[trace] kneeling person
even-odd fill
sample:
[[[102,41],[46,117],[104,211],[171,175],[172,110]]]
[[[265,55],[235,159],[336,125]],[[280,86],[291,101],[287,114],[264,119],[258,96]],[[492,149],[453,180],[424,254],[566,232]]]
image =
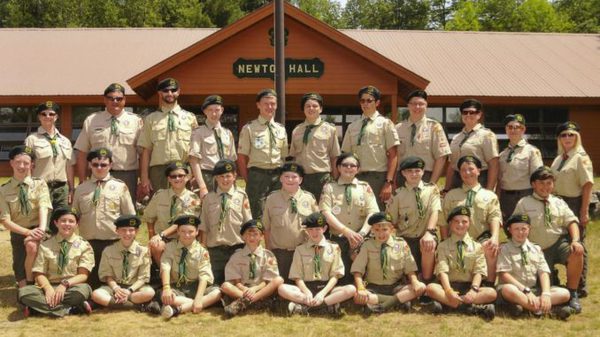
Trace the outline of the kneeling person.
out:
[[[224,308],[227,316],[232,317],[244,310],[250,305],[266,299],[273,295],[281,284],[283,284],[283,278],[279,276],[277,261],[274,254],[268,250],[261,247],[260,242],[263,238],[263,227],[261,223],[256,220],[250,220],[243,224],[240,230],[240,234],[245,242],[245,246],[234,253],[225,266],[225,277],[227,281],[222,284],[221,289],[223,293],[235,300]]]
[[[357,291],[355,297],[355,303],[367,306],[367,312],[381,313],[398,305],[408,310],[410,309],[410,301],[422,295],[425,290],[425,284],[419,281],[416,274],[417,268],[416,262],[410,252],[410,248],[403,239],[392,236],[394,230],[389,213],[379,212],[372,215],[368,220],[374,238],[364,242],[352,266],[351,271],[354,276]],[[405,283],[407,277],[410,284]],[[364,280],[368,283],[366,288]]]
[[[210,286],[214,280],[210,263],[209,253],[196,239],[200,222],[199,217],[188,215],[181,215],[172,222],[177,225],[178,238],[168,243],[161,258],[161,275],[162,287],[161,298],[163,305],[161,312],[163,318],[168,319],[181,313],[191,312],[198,313],[203,309],[219,301],[221,293],[217,287]]]
[[[353,297],[355,293],[354,285],[336,286],[338,280],[344,276],[344,266],[339,245],[325,239],[324,234],[327,228],[325,217],[317,211],[308,216],[303,223],[309,238],[308,242],[298,246],[295,250],[289,276],[290,280],[295,281],[295,286],[286,284],[279,288],[280,296],[291,301],[288,308],[290,313],[308,313],[308,311],[318,311],[326,308],[327,312],[336,316],[340,316],[340,303]]]
[[[106,284],[92,292],[92,300],[103,306],[115,309],[128,309],[138,307],[145,310],[145,306],[140,306],[151,300],[155,292],[148,284],[150,277],[150,257],[148,248],[140,245],[135,239],[142,221],[134,215],[122,215],[113,222],[120,240],[107,248],[102,252],[99,269],[99,279]]]

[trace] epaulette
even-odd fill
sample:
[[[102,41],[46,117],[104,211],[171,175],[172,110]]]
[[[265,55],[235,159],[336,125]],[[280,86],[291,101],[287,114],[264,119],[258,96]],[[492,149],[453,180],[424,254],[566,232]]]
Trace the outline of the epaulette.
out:
[[[41,178],[37,177],[31,177],[32,180],[39,180],[37,181],[42,180]]]
[[[0,186],[4,186],[10,184],[12,180],[12,178],[9,179],[4,183],[1,185]]]

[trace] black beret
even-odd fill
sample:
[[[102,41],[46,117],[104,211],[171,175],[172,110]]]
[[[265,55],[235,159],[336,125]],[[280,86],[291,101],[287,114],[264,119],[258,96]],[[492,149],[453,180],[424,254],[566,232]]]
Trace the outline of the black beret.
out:
[[[157,91],[161,91],[167,89],[172,89],[177,90],[179,89],[179,85],[178,81],[173,78],[166,78],[159,82],[157,86]]]
[[[133,227],[138,228],[141,224],[141,220],[138,216],[134,215],[120,215],[114,222],[116,228],[127,227]]]
[[[322,96],[317,93],[307,93],[302,96],[300,104],[300,108],[303,109],[306,102],[306,101],[311,100],[318,102],[319,106],[322,107],[323,107],[323,100]]]
[[[568,130],[573,131],[579,132],[580,129],[578,124],[574,122],[570,121],[568,121],[564,123],[559,125],[556,130],[556,134],[557,136],[561,134],[563,132]]]
[[[530,218],[527,214],[512,214],[507,220],[505,224],[506,228],[508,228],[514,223],[525,223],[531,225]]]
[[[12,148],[9,152],[9,160],[13,160],[17,155],[24,154],[28,155],[32,160],[35,160],[35,155],[33,150],[31,147],[24,145],[17,145]]]
[[[504,124],[506,125],[510,123],[511,122],[515,121],[523,125],[527,124],[526,123],[524,116],[520,114],[508,114],[504,119]]]
[[[471,211],[469,207],[463,206],[458,206],[454,208],[453,208],[448,215],[447,220],[448,223],[450,223],[452,219],[456,216],[461,215],[465,215],[469,217],[471,217]]]
[[[350,152],[343,152],[337,157],[336,162],[336,166],[340,166],[345,159],[350,158],[350,157],[355,159],[359,165],[360,167],[360,162],[358,158],[354,153]]]
[[[268,89],[264,89],[259,92],[256,97],[256,102],[258,102],[264,97],[272,96],[273,97],[277,98],[277,94],[275,90],[270,88]]]
[[[68,214],[74,215],[77,221],[79,221],[79,216],[80,218],[79,212],[74,208],[62,206],[57,208],[52,212],[51,218],[51,222],[53,222],[57,220],[61,217]]]
[[[480,160],[476,157],[474,156],[468,155],[460,158],[458,161],[457,168],[458,166],[459,170],[463,163],[468,162],[466,163],[471,163],[475,164],[478,169],[480,169],[482,168],[482,164]]]
[[[236,164],[234,161],[227,159],[222,159],[217,162],[214,167],[213,171],[213,175],[220,175],[228,173],[235,173],[237,169]]]
[[[201,110],[203,110],[210,105],[216,104],[217,105],[223,106],[224,104],[223,98],[221,96],[217,95],[211,95],[207,97],[206,97],[201,107]]]
[[[411,98],[417,97],[422,98],[426,101],[427,101],[428,95],[426,91],[422,90],[415,90],[408,94],[408,95],[406,98],[406,102],[409,102]]]
[[[371,85],[370,85],[368,86],[367,86],[360,88],[358,94],[358,98],[360,99],[363,94],[368,94],[374,97],[375,100],[380,100],[381,96],[381,92],[375,87]]]
[[[327,225],[327,223],[325,217],[319,212],[315,212],[307,216],[303,221],[303,225],[307,228],[323,227]]]
[[[60,107],[56,102],[52,101],[47,101],[40,103],[36,108],[36,113],[38,114],[46,110],[51,110],[58,113],[60,111]]]
[[[105,96],[110,93],[115,92],[121,92],[124,96],[125,94],[125,89],[121,84],[117,83],[111,83],[104,91],[104,96]]]
[[[545,166],[541,166],[532,173],[530,177],[530,183],[538,180],[555,179],[554,175],[552,171],[549,167]]]
[[[92,150],[88,153],[86,158],[88,162],[89,162],[96,158],[100,159],[103,158],[107,158],[112,161],[112,151],[107,148],[101,147],[102,148],[97,148]]]
[[[402,161],[400,165],[400,170],[410,169],[415,168],[424,169],[425,164],[424,160],[419,157],[413,156],[409,156]]]
[[[165,170],[165,176],[169,176],[171,172],[175,171],[176,170],[181,169],[185,170],[185,172],[189,174],[189,168],[187,164],[183,162],[179,161],[175,161],[168,164]]]
[[[467,99],[463,101],[464,102],[460,105],[460,109],[461,113],[464,109],[468,108],[473,107],[478,111],[482,109],[482,103],[479,101],[475,99]]]
[[[279,168],[280,174],[280,175],[286,172],[292,172],[296,173],[302,177],[304,176],[304,170],[302,166],[298,164],[294,163],[285,163]]]
[[[240,229],[240,235],[243,235],[245,231],[251,228],[256,228],[262,232],[264,232],[264,228],[261,222],[257,220],[251,219],[243,224]]]
[[[378,212],[371,215],[368,220],[368,224],[372,226],[373,225],[379,223],[386,222],[391,224],[392,220],[391,215],[385,212]]]
[[[199,217],[192,215],[181,215],[172,220],[172,224],[179,226],[186,225],[190,225],[195,227],[199,226],[201,222]]]

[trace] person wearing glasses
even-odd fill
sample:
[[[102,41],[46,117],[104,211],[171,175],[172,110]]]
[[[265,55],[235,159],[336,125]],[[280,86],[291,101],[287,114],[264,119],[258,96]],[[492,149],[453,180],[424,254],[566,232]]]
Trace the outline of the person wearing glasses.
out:
[[[380,114],[377,109],[380,104],[381,93],[375,86],[366,86],[359,90],[358,95],[361,108],[363,113],[361,117],[350,124],[344,136],[341,149],[344,152],[351,152],[356,154],[361,163],[361,172],[357,175],[358,179],[365,181],[370,185],[377,197],[377,201],[380,209],[385,209],[385,202],[390,199],[392,195],[395,175],[397,167],[397,148],[399,144],[398,135],[392,121]]]
[[[517,203],[521,198],[531,194],[532,190],[529,181],[531,174],[538,168],[543,166],[543,162],[540,150],[536,147],[528,143],[524,136],[526,131],[525,118],[520,114],[512,114],[506,116],[504,120],[506,133],[509,140],[509,145],[499,154],[499,168],[497,192],[500,202],[503,219],[505,220],[512,214]]]
[[[460,106],[461,115],[464,126],[461,132],[456,135],[452,140],[450,146],[452,152],[447,169],[445,186],[443,191],[444,193],[453,188],[461,187],[462,183],[457,164],[459,159],[467,155],[471,155],[479,159],[482,164],[481,173],[479,179],[480,184],[489,190],[494,191],[497,180],[499,166],[498,161],[499,156],[497,139],[493,131],[484,127],[481,123],[483,115],[481,102],[475,99],[467,99]]]
[[[85,119],[80,133],[73,147],[78,150],[77,159],[77,175],[79,179],[79,184],[83,183],[89,176],[88,164],[86,158],[91,149],[105,147],[113,153],[113,163],[111,171],[112,176],[126,183],[132,199],[135,200],[138,182],[138,174],[139,164],[137,143],[143,124],[142,120],[138,115],[124,110],[126,102],[125,87],[118,83],[111,83],[104,91],[104,100],[105,110],[93,113]]]
[[[180,94],[180,87],[178,81],[172,78],[166,78],[158,83],[157,88],[159,103],[159,109],[145,118],[142,132],[137,145],[143,148],[140,163],[141,168],[140,173],[141,177],[140,182],[141,195],[151,195],[152,192],[170,187],[164,174],[166,167],[170,162],[176,161],[187,162],[192,131],[199,126],[195,114],[182,109],[177,101]]]
[[[74,192],[72,207],[80,213],[81,217],[79,227],[79,234],[91,244],[94,254],[96,267],[90,272],[89,283],[95,289],[101,285],[98,276],[98,269],[103,250],[119,239],[114,223],[118,216],[136,214],[135,209],[126,184],[121,180],[113,177],[110,173],[112,166],[112,152],[106,147],[91,150],[87,155],[88,166],[92,173],[91,178],[78,185]]]
[[[71,164],[72,154],[73,150],[69,139],[61,134],[55,127],[55,123],[58,119],[58,113],[61,107],[55,102],[49,100],[38,105],[36,109],[40,123],[41,124],[36,133],[30,134],[25,140],[25,145],[33,149],[36,159],[34,162],[32,176],[45,180],[48,186],[53,208],[69,205],[73,189],[73,168]]]
[[[579,220],[579,228],[582,242],[584,241],[586,232],[586,227],[590,220],[589,213],[589,207],[594,181],[593,168],[591,160],[589,156],[585,151],[582,144],[579,125],[576,123],[569,121],[558,126],[557,131],[558,154],[552,163],[551,168],[555,177],[555,194],[561,197],[567,204],[571,210]],[[588,268],[588,260],[587,251],[585,251],[584,258],[584,263],[582,277],[578,289],[579,294],[583,297],[587,296],[588,292],[586,281]]]
[[[396,130],[398,134],[400,144],[398,147],[398,162],[401,163],[404,159],[412,156],[421,158],[425,163],[423,178],[424,182],[436,184],[439,178],[443,174],[444,166],[448,157],[451,153],[449,143],[443,128],[439,122],[426,116],[428,104],[427,100],[428,96],[426,92],[422,90],[415,90],[408,95],[406,100],[408,104],[409,115],[407,120],[402,121],[396,125]],[[397,177],[397,187],[403,187],[405,180],[403,174],[399,171]]]

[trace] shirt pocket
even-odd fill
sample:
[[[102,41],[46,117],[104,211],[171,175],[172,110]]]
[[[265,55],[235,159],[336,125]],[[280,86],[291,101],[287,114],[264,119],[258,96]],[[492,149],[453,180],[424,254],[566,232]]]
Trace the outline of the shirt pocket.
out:
[[[216,155],[218,152],[218,146],[215,138],[213,137],[207,137],[203,139],[204,147],[204,152],[208,155]]]
[[[286,216],[287,212],[287,208],[283,207],[272,207],[270,211],[271,218],[270,221],[271,227],[284,227],[284,217]]]
[[[183,142],[185,143],[189,143],[191,138],[192,128],[190,124],[185,123],[184,124],[182,120],[178,128],[178,140]]]
[[[321,130],[316,130],[312,137],[313,147],[314,145],[314,150],[319,153],[323,153],[327,152],[328,148],[329,138],[328,140],[328,135],[323,133]]]
[[[53,156],[53,153],[51,145],[48,140],[43,139],[39,139],[34,142],[34,152],[36,157],[40,159],[43,159],[48,158]]]
[[[167,125],[166,121],[164,122],[158,123],[153,130],[152,135],[152,141],[155,142],[164,142],[167,138]]]
[[[415,214],[414,209],[411,207],[404,206],[406,207],[400,207],[399,209],[398,220],[398,232],[402,232],[408,229],[409,225],[409,221],[414,220]]]
[[[133,129],[122,129],[124,130],[120,130],[119,140],[120,144],[129,146],[133,146],[135,144],[136,140],[136,131]]]
[[[64,139],[59,142],[60,146],[59,146],[62,152],[66,159],[71,159],[72,155],[73,149],[69,140],[68,139]]]
[[[94,128],[91,132],[90,141],[92,148],[96,148],[106,146],[107,143],[108,145],[108,132],[109,128]]]
[[[108,193],[104,191],[105,195],[104,200],[104,208],[106,212],[114,214],[120,214],[120,195],[116,193]]]

